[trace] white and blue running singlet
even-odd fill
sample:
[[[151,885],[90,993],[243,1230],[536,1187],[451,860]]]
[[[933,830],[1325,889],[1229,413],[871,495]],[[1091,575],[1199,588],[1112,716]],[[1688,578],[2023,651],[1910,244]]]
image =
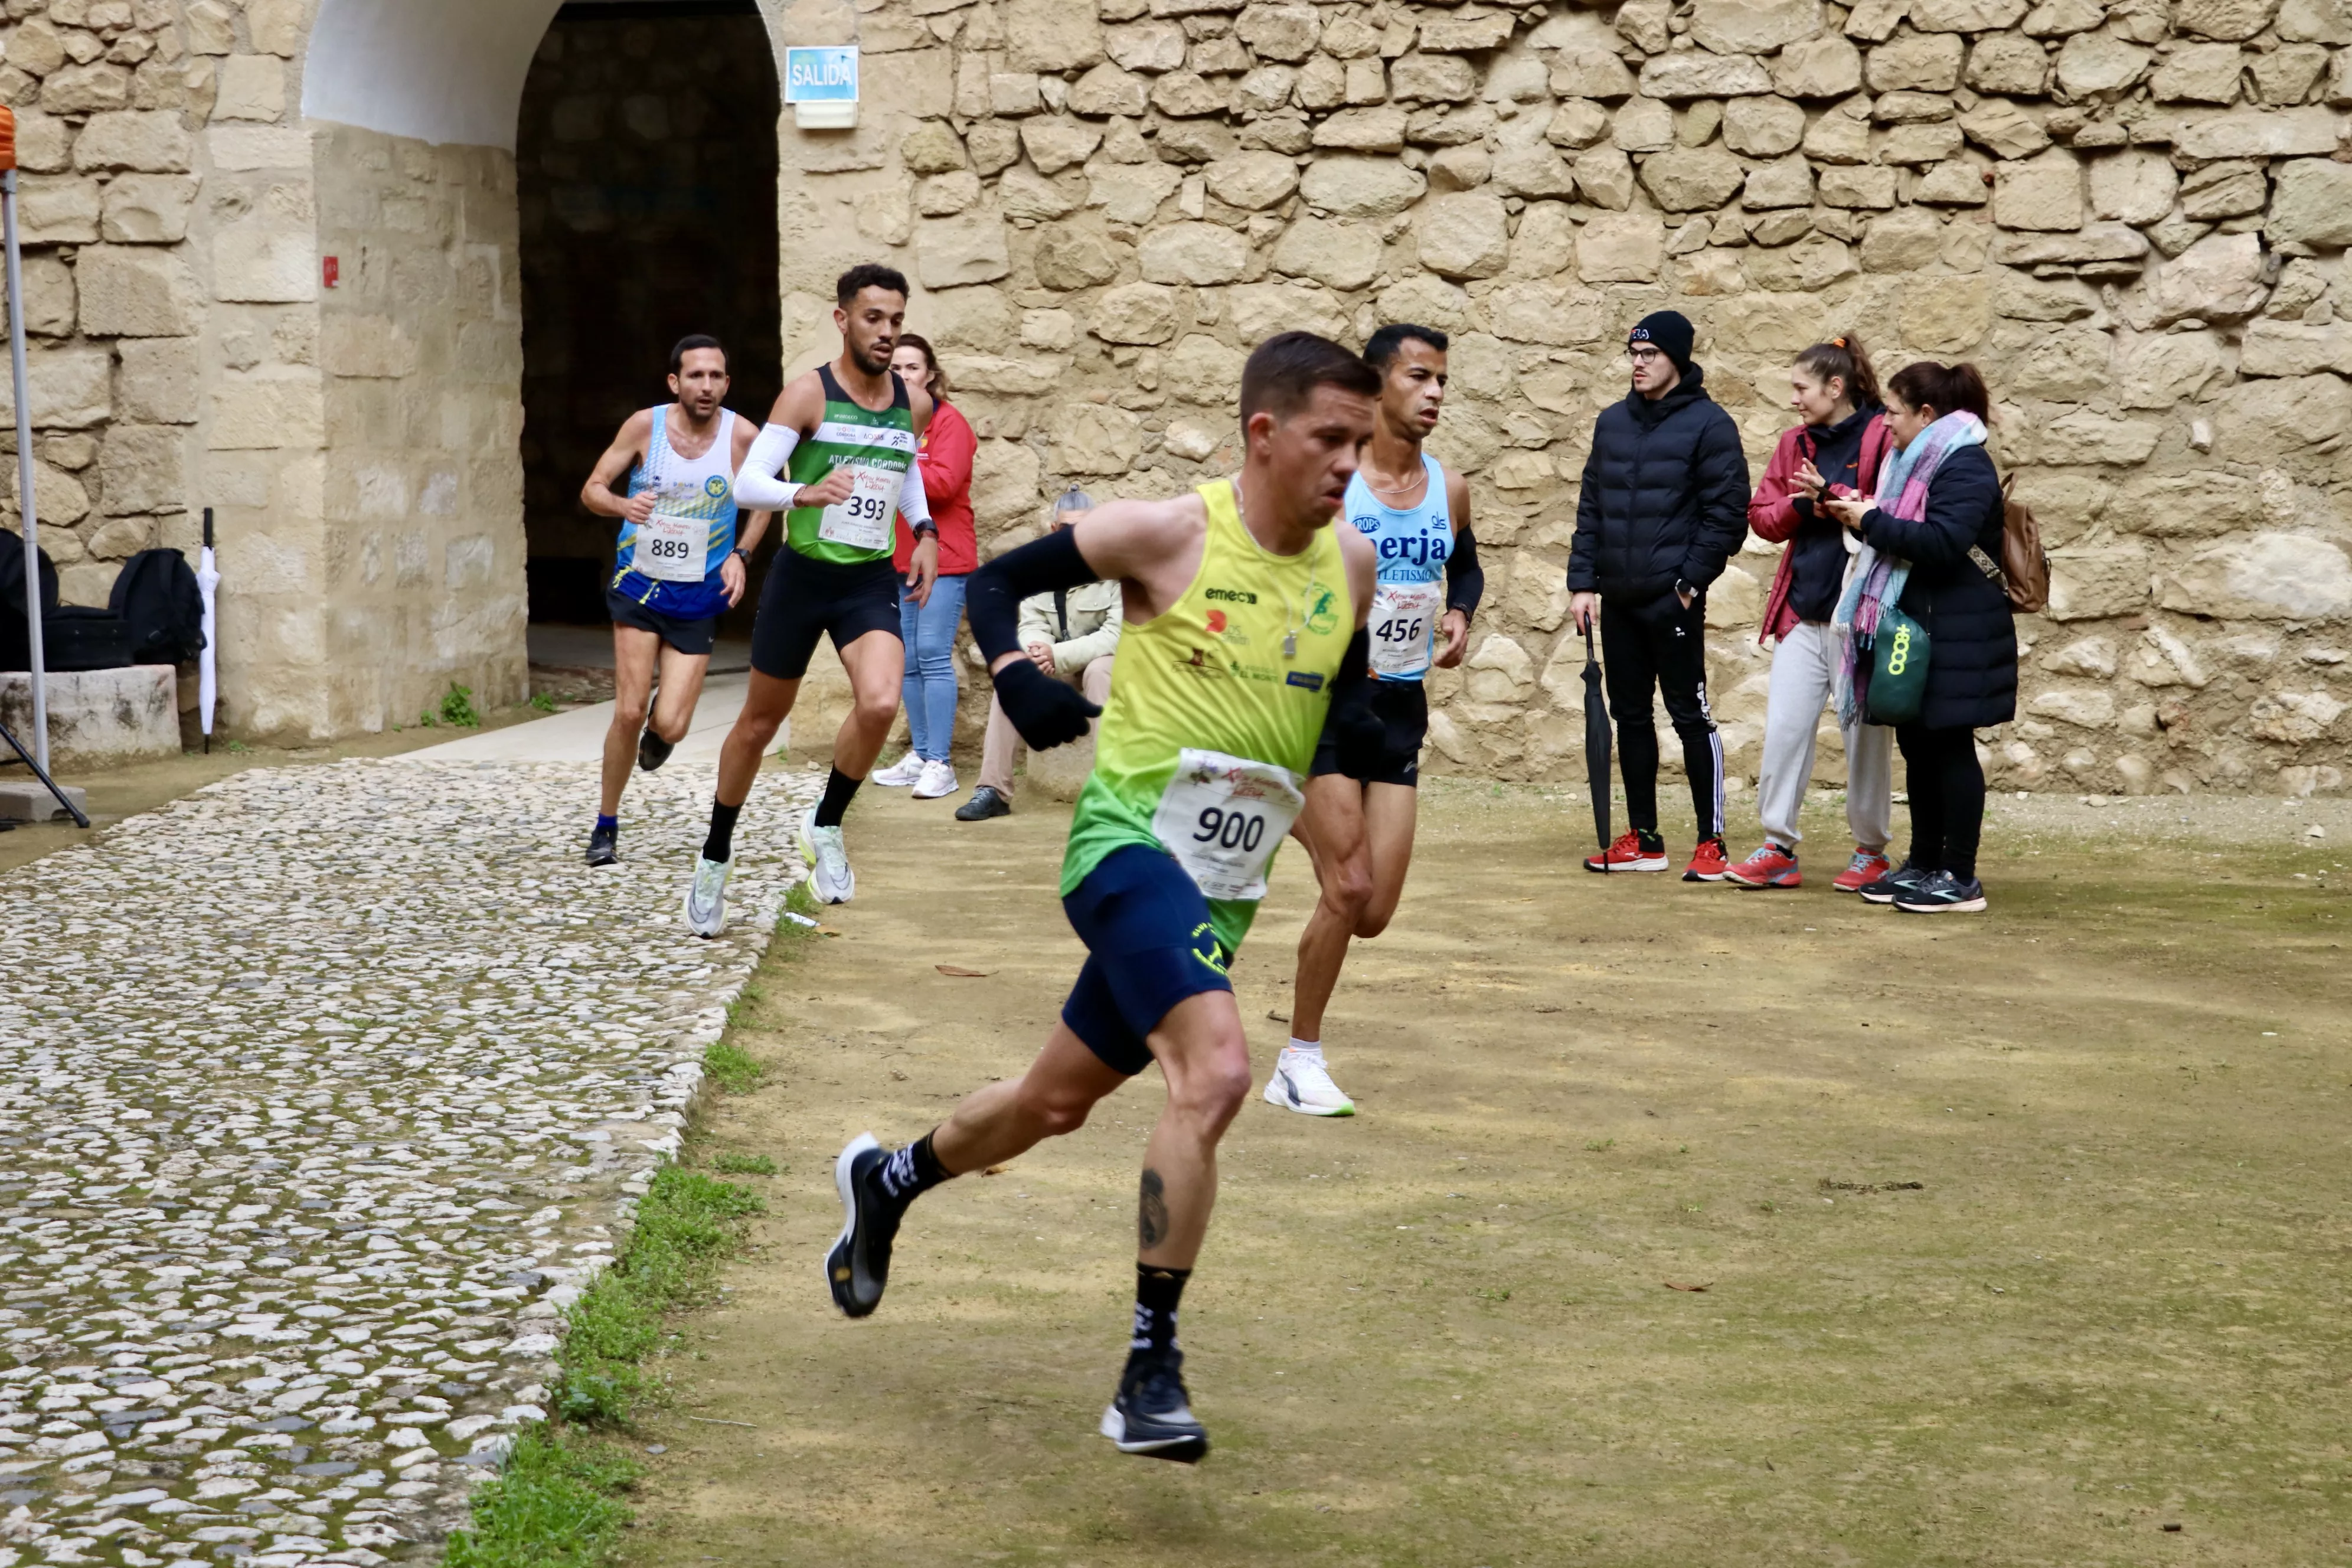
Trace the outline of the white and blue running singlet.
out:
[[[1424,454],[1422,459],[1427,479],[1424,497],[1417,506],[1400,510],[1381,501],[1360,470],[1349,482],[1342,502],[1348,521],[1374,545],[1377,552],[1376,590],[1368,623],[1370,669],[1376,679],[1423,681],[1433,659],[1436,632],[1444,611],[1443,574],[1455,538],[1443,469],[1435,459]]]
[[[670,405],[654,408],[646,454],[630,475],[630,498],[650,491],[656,496],[656,511],[644,525],[623,521],[617,542],[614,590],[656,611],[684,620],[714,616],[728,607],[720,571],[734,547],[738,512],[732,488],[734,414],[722,408],[710,447],[699,458],[683,458],[670,444],[667,422]]]

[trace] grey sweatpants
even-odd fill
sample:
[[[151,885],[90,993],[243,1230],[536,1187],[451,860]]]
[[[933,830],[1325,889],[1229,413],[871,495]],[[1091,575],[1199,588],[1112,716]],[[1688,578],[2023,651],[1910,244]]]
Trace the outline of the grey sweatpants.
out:
[[[1759,783],[1759,816],[1767,837],[1792,852],[1801,840],[1798,819],[1813,767],[1819,721],[1832,694],[1832,637],[1828,623],[1801,622],[1779,640],[1773,655]],[[1894,731],[1886,727],[1864,724],[1843,730],[1847,766],[1846,815],[1855,844],[1865,850],[1883,851],[1891,837],[1891,785]]]

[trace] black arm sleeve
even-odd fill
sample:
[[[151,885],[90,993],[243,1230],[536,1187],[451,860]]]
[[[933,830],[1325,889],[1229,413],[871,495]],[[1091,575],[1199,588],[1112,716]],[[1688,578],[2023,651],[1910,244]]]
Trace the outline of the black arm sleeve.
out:
[[[1378,767],[1386,738],[1385,727],[1372,709],[1370,699],[1374,685],[1369,671],[1369,631],[1360,626],[1346,649],[1332,685],[1331,699],[1325,723],[1325,732],[1332,738],[1342,772],[1353,777],[1363,777]]]
[[[1465,525],[1456,531],[1452,549],[1446,560],[1447,590],[1446,602],[1448,609],[1459,609],[1467,619],[1473,618],[1483,596],[1484,578],[1477,552],[1476,542],[1471,528]]]
[[[973,635],[989,663],[1019,648],[1018,626],[1019,605],[1028,597],[1097,582],[1100,575],[1087,563],[1070,529],[1061,529],[989,562],[974,574],[967,591],[967,612]]]

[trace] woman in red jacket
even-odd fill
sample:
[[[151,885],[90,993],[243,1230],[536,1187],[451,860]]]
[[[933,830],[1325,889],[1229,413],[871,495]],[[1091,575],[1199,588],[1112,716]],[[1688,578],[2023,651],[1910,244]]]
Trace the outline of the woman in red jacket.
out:
[[[1727,870],[1727,880],[1746,888],[1793,888],[1800,885],[1797,820],[1812,772],[1819,721],[1830,696],[1834,651],[1829,626],[1843,584],[1850,551],[1838,521],[1815,504],[1822,500],[1872,495],[1890,443],[1878,384],[1861,342],[1848,334],[1809,348],[1797,356],[1791,370],[1792,405],[1805,423],[1783,435],[1748,508],[1749,527],[1761,538],[1787,545],[1766,606],[1761,639],[1774,644],[1758,794],[1766,843],[1746,860]],[[1888,873],[1893,731],[1862,723],[1844,731],[1847,774],[1846,812],[1856,845],[1848,866],[1832,885],[1852,892]]]
[[[950,387],[929,341],[912,332],[900,332],[892,359],[893,369],[908,387],[928,389],[934,403],[932,419],[919,443],[918,464],[939,538],[939,574],[927,604],[919,605],[910,593],[902,593],[901,614],[907,668],[902,694],[913,745],[897,763],[872,775],[877,784],[911,787],[915,798],[930,799],[955,794],[959,784],[950,757],[959,694],[955,655],[957,636],[970,575],[978,567],[974,516],[969,495],[977,441],[969,424],[948,399]],[[898,519],[895,559],[903,576],[912,552],[912,537],[903,516]]]

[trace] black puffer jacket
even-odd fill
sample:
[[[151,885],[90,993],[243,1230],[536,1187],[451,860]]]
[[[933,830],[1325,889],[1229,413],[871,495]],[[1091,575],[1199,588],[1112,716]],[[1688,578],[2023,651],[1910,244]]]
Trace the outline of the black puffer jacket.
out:
[[[1703,386],[1703,368],[1694,363],[1673,391],[1654,402],[1634,394],[1603,410],[1596,423],[1591,453],[1584,468],[1567,580],[1568,589],[1643,602],[1673,591],[1678,580],[1701,592],[1717,577],[1746,535],[1749,470],[1731,416],[1710,398]]]
[[[1928,728],[1982,728],[2010,721],[2015,715],[2019,658],[2011,607],[2006,594],[1967,553],[1971,542],[1998,563],[2003,527],[2002,498],[1997,469],[1983,447],[1960,447],[1948,455],[1928,485],[1925,517],[1916,521],[1900,520],[1874,508],[1864,518],[1863,537],[1876,550],[1911,562],[1911,571],[1898,606],[1927,629],[1931,649],[1924,705],[1917,722]]]

